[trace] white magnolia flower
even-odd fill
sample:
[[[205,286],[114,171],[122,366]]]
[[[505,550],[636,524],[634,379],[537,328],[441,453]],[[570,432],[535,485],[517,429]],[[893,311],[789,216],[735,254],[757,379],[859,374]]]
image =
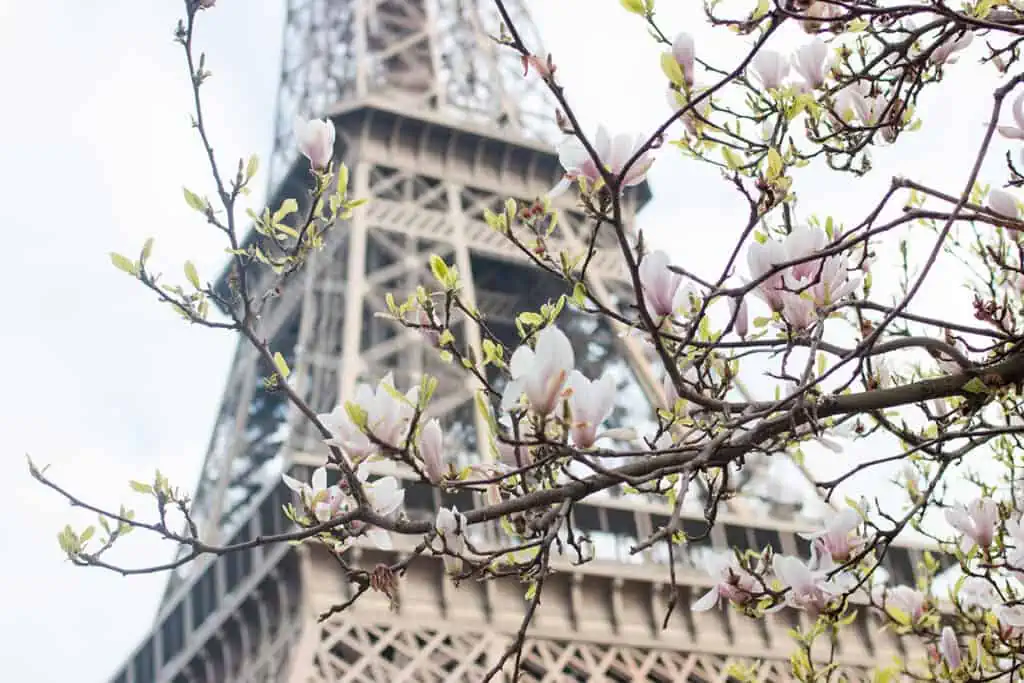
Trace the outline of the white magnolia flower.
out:
[[[548,194],[552,197],[559,196],[567,190],[577,178],[584,177],[592,184],[601,179],[601,172],[582,143],[577,138],[567,138],[557,149],[560,162],[565,171],[564,177]],[[620,175],[625,165],[647,140],[643,135],[634,137],[626,134],[621,134],[612,138],[602,125],[592,140],[593,148],[607,171],[616,176]],[[643,182],[650,167],[654,162],[653,156],[649,150],[643,154],[629,169],[621,182],[621,188],[637,185]]]
[[[747,258],[751,281],[758,280],[765,276],[779,265],[790,260],[787,253],[786,243],[769,239],[762,243],[754,242],[748,250]],[[782,294],[783,290],[783,270],[772,274],[758,284],[755,293],[760,297],[775,311],[780,311],[783,306]]]
[[[724,600],[738,604],[744,604],[750,600],[755,592],[759,592],[760,586],[757,578],[741,567],[735,556],[731,554],[726,556],[716,555],[709,558],[709,573],[719,581],[715,585],[692,605],[691,610],[696,611],[706,611],[718,605],[720,600]]]
[[[848,574],[841,574],[831,580],[827,578],[828,573],[836,568],[830,557],[818,555],[812,545],[812,557],[807,564],[795,557],[777,554],[773,559],[773,567],[775,575],[789,589],[786,595],[786,604],[794,608],[806,610],[813,614],[818,613],[834,597],[851,588],[854,581]]]
[[[568,381],[568,385],[572,392],[569,398],[569,405],[571,413],[571,434],[574,444],[581,448],[587,448],[593,445],[598,439],[597,429],[614,408],[617,391],[616,383],[611,375],[605,374],[598,380],[591,381],[578,371],[573,369]]]
[[[331,433],[333,438],[324,440],[326,444],[340,448],[351,461],[358,463],[377,452],[378,448],[362,430],[352,421],[343,405],[339,405],[330,413],[317,415],[318,418]]]
[[[1015,124],[1014,126],[999,126],[998,131],[1005,137],[1013,139],[1024,139],[1024,91],[1014,99],[1012,107],[1012,114]]]
[[[1019,578],[1024,579],[1024,524],[1022,524],[1020,519],[1016,520],[1011,519],[1006,522],[1006,530],[1009,537],[1008,541],[1012,541],[1013,547],[1007,550],[1006,557],[1006,562],[1008,566]]]
[[[823,529],[816,532],[798,534],[803,538],[813,541],[819,552],[830,557],[836,562],[842,563],[850,559],[853,554],[863,546],[864,539],[854,533],[861,520],[859,513],[851,507],[847,507],[837,513],[828,521]]]
[[[443,542],[446,553],[443,558],[446,570],[450,574],[457,574],[461,571],[462,563],[461,555],[465,550],[465,540],[464,536],[467,526],[466,517],[458,511],[457,506],[450,509],[446,508],[439,509],[436,517],[435,526]]]
[[[304,505],[310,509],[318,522],[326,522],[338,514],[344,501],[343,491],[337,486],[327,486],[327,472],[325,467],[320,467],[313,472],[310,485],[303,483],[283,472],[282,479],[286,486],[299,495]]]
[[[948,38],[940,45],[933,50],[929,56],[929,62],[934,64],[955,63],[959,57],[954,54],[966,48],[971,44],[973,37],[973,33],[969,31],[962,36],[954,40],[952,37]]]
[[[443,445],[443,433],[439,421],[435,418],[428,421],[423,427],[420,434],[419,453],[424,465],[424,469],[430,482],[436,485],[441,482],[443,475],[444,460]]]
[[[861,115],[867,107],[866,99],[869,91],[869,86],[861,80],[847,85],[836,93],[834,105],[836,113],[843,121],[848,122]]]
[[[814,324],[817,318],[814,303],[809,296],[788,292],[780,293],[783,303],[781,313],[784,320],[796,330],[800,331],[810,329]]]
[[[924,614],[927,604],[927,596],[922,592],[908,586],[900,585],[882,592],[882,601],[886,607],[896,608],[909,616],[912,623],[917,621]]]
[[[792,57],[793,67],[796,71],[806,82],[810,89],[816,89],[822,86],[831,67],[831,63],[828,58],[829,52],[828,46],[820,37],[816,37],[814,40],[798,49]]]
[[[645,307],[654,317],[659,318],[671,315],[687,305],[689,301],[690,287],[682,286],[682,276],[669,268],[669,258],[664,251],[655,251],[644,256],[638,268],[638,273],[641,284]]]
[[[355,402],[367,413],[367,428],[372,435],[381,441],[395,448],[401,448],[406,437],[409,425],[415,411],[414,407],[418,400],[419,387],[414,387],[404,395],[405,401],[397,397],[392,374],[388,373],[378,384],[375,390],[363,383],[357,388]]]
[[[395,476],[384,476],[363,487],[371,507],[375,513],[384,517],[390,517],[399,509],[404,501],[404,492]],[[376,527],[365,527],[365,534],[372,543],[382,550],[389,550],[393,548],[389,534],[386,530]],[[357,475],[364,483],[368,473],[364,467],[357,471]]]
[[[1016,220],[1019,213],[1019,208],[1015,197],[1010,193],[1004,190],[996,188],[990,191],[987,200],[987,205],[995,214]]]
[[[1014,605],[1010,606],[1002,604],[992,608],[992,612],[996,617],[1000,625],[1004,638],[1010,639],[1019,637],[1024,634],[1024,605]]]
[[[779,88],[788,74],[790,66],[784,55],[772,50],[762,49],[755,55],[750,64],[750,70],[757,81],[767,90]]]
[[[965,554],[976,546],[987,547],[992,543],[999,518],[998,504],[990,498],[979,498],[966,505],[958,504],[946,509],[945,516],[948,523],[961,533],[960,548]]]
[[[817,309],[830,306],[852,293],[861,282],[861,274],[852,275],[845,255],[836,254],[822,258],[809,258],[827,247],[827,237],[823,230],[803,225],[797,227],[783,240],[769,240],[751,245],[748,252],[748,265],[752,280],[762,280],[754,291],[774,310],[781,312],[788,323],[798,329],[805,329],[815,322]],[[779,265],[800,259],[804,261],[777,271]]]
[[[521,345],[510,358],[509,368],[512,378],[504,390],[501,407],[505,412],[515,407],[525,392],[532,410],[543,415],[550,414],[556,407],[563,393],[567,379],[575,363],[574,353],[570,342],[563,332],[552,324],[538,333],[535,349],[531,349],[528,345]]]
[[[981,577],[969,576],[964,581],[960,588],[958,595],[961,604],[968,609],[976,607],[985,610],[989,610],[999,602],[999,597],[993,585]]]
[[[295,134],[300,152],[309,159],[312,167],[322,171],[330,162],[334,152],[335,134],[334,122],[317,119],[306,121],[298,118],[295,123]]]

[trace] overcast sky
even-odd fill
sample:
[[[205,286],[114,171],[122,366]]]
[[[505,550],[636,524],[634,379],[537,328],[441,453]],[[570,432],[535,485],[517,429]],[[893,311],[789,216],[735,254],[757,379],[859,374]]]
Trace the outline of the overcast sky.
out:
[[[125,578],[67,566],[56,544],[56,533],[66,521],[89,522],[29,479],[23,459],[27,452],[75,491],[111,506],[131,500],[125,481],[150,478],[156,466],[184,488],[194,484],[223,386],[234,341],[225,335],[187,327],[108,263],[107,251],[134,252],[149,235],[156,238],[155,259],[172,273],[189,257],[209,276],[222,264],[221,246],[181,201],[181,185],[207,192],[206,170],[189,122],[188,85],[180,48],[170,38],[182,2],[158,0],[113,3],[99,0],[0,0],[0,63],[4,64],[5,105],[0,112],[0,156],[4,161],[5,296],[0,341],[6,383],[0,403],[0,433],[5,438],[0,473],[10,493],[0,499],[0,534],[6,553],[0,569],[0,637],[7,681],[105,681],[150,626],[166,576]],[[624,15],[615,0],[561,0],[531,3],[562,79],[585,122],[604,122],[613,130],[647,131],[667,115],[657,53],[639,23]],[[205,89],[207,115],[217,154],[226,166],[252,151],[267,159],[278,66],[283,3],[279,0],[222,0],[206,15],[197,37],[215,77]],[[949,88],[958,98],[939,118],[930,110],[923,131],[874,159],[880,172],[864,182],[830,175],[800,179],[801,215],[824,210],[852,224],[893,174],[906,174],[958,193],[969,169],[963,160],[980,139],[989,101],[977,88],[978,68],[960,64]],[[664,153],[651,174],[655,200],[641,220],[649,239],[670,250],[677,262],[708,275],[717,272],[744,213],[716,172]],[[663,1],[665,29],[694,31],[701,54],[734,55],[744,42],[702,29],[696,6],[680,11]],[[137,539],[121,558],[158,561],[171,551],[166,545]],[[969,300],[959,289],[936,281],[928,285],[928,297],[947,306],[966,306]],[[988,180],[1001,181],[997,158]]]

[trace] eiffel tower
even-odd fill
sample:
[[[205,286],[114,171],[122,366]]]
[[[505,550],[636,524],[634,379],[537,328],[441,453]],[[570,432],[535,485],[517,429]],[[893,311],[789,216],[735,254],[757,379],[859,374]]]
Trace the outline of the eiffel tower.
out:
[[[389,371],[403,388],[425,371],[440,379],[430,410],[443,421],[450,454],[461,464],[490,458],[467,377],[441,362],[421,336],[380,316],[388,291],[399,297],[430,277],[427,258],[434,252],[459,267],[467,296],[511,349],[518,343],[513,316],[557,298],[564,289],[520,257],[483,220],[485,210],[501,211],[507,196],[528,202],[551,188],[561,173],[553,148],[552,108],[537,77],[524,78],[519,60],[488,37],[501,33],[496,11],[486,0],[288,0],[271,174],[273,207],[286,198],[308,201],[309,165],[294,152],[293,119],[328,117],[338,130],[335,157],[349,166],[351,195],[369,199],[265,310],[261,333],[287,358],[296,387],[317,412],[328,412],[362,380],[374,382]],[[513,640],[526,605],[521,584],[499,581],[452,585],[436,558],[417,558],[403,578],[397,612],[377,592],[367,592],[350,608],[318,623],[317,614],[351,594],[326,550],[281,544],[195,561],[172,575],[151,631],[111,679],[115,683],[304,683],[420,681],[478,682]],[[595,541],[596,560],[579,568],[557,561],[522,652],[522,681],[725,681],[732,665],[761,662],[758,681],[791,680],[789,628],[808,621],[805,615],[784,609],[756,623],[727,608],[698,613],[688,607],[714,583],[704,570],[707,558],[738,546],[808,556],[808,543],[796,534],[811,526],[783,516],[723,509],[711,534],[674,552],[678,598],[667,625],[662,623],[673,592],[666,551],[659,546],[632,556],[629,547],[667,523],[669,512],[662,503],[605,493],[578,504],[573,524]],[[324,445],[279,393],[265,391],[260,379],[274,372],[240,339],[194,499],[194,513],[205,540],[231,544],[290,529],[281,509],[293,496],[281,483],[282,471],[303,480],[325,460]],[[560,320],[577,350],[579,368],[590,378],[612,371],[621,383],[612,424],[652,424],[660,384],[634,341],[589,318],[565,313]],[[911,646],[880,630],[876,619],[863,610],[836,644],[834,680],[866,680],[866,670]],[[474,496],[439,492],[403,470],[386,470],[406,480],[405,512],[411,519],[433,519],[439,506],[474,507]],[[590,266],[590,289],[612,303],[632,296],[613,249],[601,247]],[[589,228],[570,197],[565,197],[551,248],[578,249]],[[366,568],[409,552],[417,540],[396,538],[394,552],[356,543],[347,559]],[[913,584],[920,548],[891,547],[884,566],[896,581]],[[523,0],[506,3],[525,44],[542,51]],[[651,196],[646,184],[625,195],[624,208],[629,221]],[[467,326],[453,330],[479,352],[479,330]],[[702,516],[685,514],[688,535],[702,536]]]

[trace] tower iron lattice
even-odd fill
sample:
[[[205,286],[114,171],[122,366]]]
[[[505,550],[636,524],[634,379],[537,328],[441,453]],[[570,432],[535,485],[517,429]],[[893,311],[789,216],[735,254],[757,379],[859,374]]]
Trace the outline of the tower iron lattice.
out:
[[[551,188],[561,172],[552,148],[551,108],[536,78],[524,78],[518,58],[491,39],[503,30],[487,0],[288,0],[271,172],[273,203],[308,197],[309,166],[293,152],[294,117],[329,117],[337,129],[335,157],[349,165],[351,194],[369,200],[264,310],[261,332],[288,361],[295,387],[317,412],[327,412],[361,380],[375,381],[389,371],[402,389],[425,371],[440,379],[430,409],[444,423],[448,446],[461,464],[489,457],[478,435],[473,386],[464,374],[441,362],[421,336],[378,316],[388,292],[409,292],[429,277],[428,256],[433,252],[459,267],[466,295],[510,348],[518,341],[512,318],[562,294],[561,284],[538,272],[483,220],[486,209],[500,212],[508,196],[527,203]],[[120,683],[479,681],[515,637],[525,606],[522,586],[505,580],[451,585],[435,557],[417,558],[403,579],[397,612],[380,593],[367,592],[349,609],[318,623],[317,614],[351,594],[325,550],[279,544],[198,560],[171,577],[152,630],[111,680]],[[686,531],[698,540],[670,555],[660,546],[632,555],[629,547],[667,522],[669,511],[660,503],[605,493],[577,505],[573,524],[594,539],[597,558],[580,568],[558,559],[523,650],[523,681],[727,681],[729,666],[762,660],[759,681],[789,681],[789,629],[807,617],[786,609],[756,623],[726,608],[697,614],[688,606],[714,582],[704,570],[708,558],[737,546],[808,556],[799,522],[723,510],[708,536],[699,515],[685,515]],[[324,460],[324,445],[279,393],[266,391],[260,380],[274,372],[240,339],[194,498],[194,515],[205,539],[230,544],[289,530],[281,508],[293,499],[279,477],[284,470],[303,480]],[[590,378],[611,371],[621,384],[613,423],[650,423],[659,385],[635,340],[589,318],[565,314],[562,324],[574,342],[580,367]],[[862,681],[867,668],[912,646],[879,629],[864,609],[836,644],[837,676]],[[379,463],[377,471],[405,479],[405,512],[411,519],[433,519],[439,506],[475,507],[470,493],[441,493],[402,470]],[[590,290],[614,306],[633,297],[614,250],[601,244],[589,268]],[[549,247],[581,250],[591,228],[567,197]],[[393,552],[357,541],[348,559],[367,568],[412,551],[413,541],[396,537]],[[892,546],[884,566],[896,578],[912,584],[919,549]],[[518,32],[539,53],[539,39],[522,0],[505,0]],[[645,184],[623,201],[628,221],[650,196]],[[480,331],[467,325],[454,329],[480,356]],[[481,545],[498,538],[497,527],[478,531]],[[674,591],[678,593],[670,621],[661,625]],[[677,589],[670,583],[669,561],[674,561]]]

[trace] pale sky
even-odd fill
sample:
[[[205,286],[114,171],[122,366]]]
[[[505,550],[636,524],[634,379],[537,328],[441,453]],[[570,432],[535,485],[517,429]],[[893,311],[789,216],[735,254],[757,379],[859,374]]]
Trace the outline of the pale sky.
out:
[[[107,251],[134,253],[148,236],[156,237],[154,260],[176,275],[185,259],[195,260],[201,274],[212,275],[222,264],[221,244],[181,201],[181,185],[207,192],[209,185],[198,142],[189,126],[188,84],[180,48],[170,38],[183,3],[158,0],[113,3],[96,0],[0,0],[0,49],[6,105],[0,113],[0,158],[5,159],[6,293],[0,344],[7,389],[0,401],[0,431],[5,441],[0,473],[10,492],[0,499],[0,533],[8,558],[0,566],[0,631],[6,681],[105,681],[149,629],[166,576],[123,577],[68,566],[56,543],[56,533],[66,522],[90,523],[28,478],[24,457],[27,452],[63,483],[93,502],[112,506],[131,501],[127,479],[149,479],[157,466],[178,486],[194,486],[235,343],[226,335],[187,326],[108,262]],[[584,120],[625,131],[648,131],[668,115],[657,52],[639,22],[626,16],[616,0],[563,0],[531,3],[561,78]],[[268,158],[284,3],[279,0],[222,0],[206,15],[197,37],[215,77],[204,90],[210,130],[218,156],[226,167],[252,152]],[[989,104],[988,95],[972,96],[981,80],[972,52],[942,91],[956,93],[956,103],[926,112],[924,129],[875,157],[876,174],[862,182],[830,174],[798,176],[802,215],[825,210],[852,224],[893,174],[903,173],[957,194],[969,170],[966,156],[980,140]],[[656,199],[641,219],[649,239],[669,250],[677,262],[702,274],[718,273],[731,239],[739,233],[743,210],[715,170],[663,153],[650,175]],[[745,40],[704,29],[696,3],[662,3],[666,32],[692,31],[700,54],[737,55]],[[169,545],[136,538],[118,557],[130,563],[159,562],[171,552]],[[928,300],[969,310],[964,292],[937,281],[928,285]],[[1002,182],[999,155],[993,155],[985,181]]]

